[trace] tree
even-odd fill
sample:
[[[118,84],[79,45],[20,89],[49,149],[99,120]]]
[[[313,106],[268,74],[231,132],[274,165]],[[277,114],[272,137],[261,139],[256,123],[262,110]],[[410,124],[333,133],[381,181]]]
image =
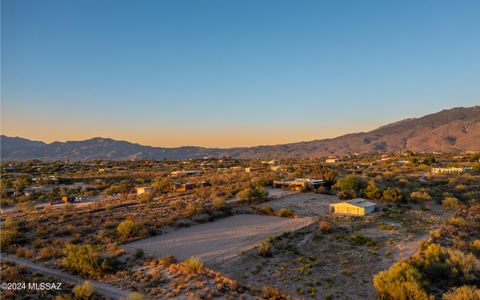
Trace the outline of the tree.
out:
[[[364,186],[364,182],[359,176],[351,175],[350,175],[345,177],[338,180],[334,187],[341,192],[342,196],[342,198],[354,198],[360,196],[363,188]]]
[[[251,184],[250,186],[237,193],[237,197],[241,200],[244,201],[255,201],[263,199],[267,197],[268,197],[268,192],[263,187],[256,185]]]
[[[381,198],[382,197],[382,193],[380,189],[377,186],[375,181],[374,180],[370,180],[365,190],[365,195],[368,199],[377,200]]]
[[[117,227],[117,231],[118,231],[124,240],[135,237],[139,233],[140,229],[140,228],[133,220],[129,219],[127,219],[119,224]]]
[[[160,192],[168,192],[172,191],[173,187],[173,183],[170,177],[155,177],[152,183],[152,187],[153,187],[155,191]]]
[[[401,191],[397,188],[392,188],[390,187],[383,191],[382,199],[389,202],[393,202],[395,203],[400,202],[402,198],[400,192]]]
[[[400,262],[394,264],[390,269],[379,273],[374,278],[374,285],[377,291],[377,295],[379,299],[399,299],[432,300],[435,298],[426,292],[426,283],[420,271],[407,262]]]
[[[319,163],[315,164],[314,164],[311,169],[310,176],[317,178],[322,177],[325,170],[324,169],[323,165],[322,165]]]
[[[336,171],[332,170],[324,170],[324,172],[322,174],[322,178],[325,182],[325,187],[329,189],[335,184],[336,176],[337,178],[338,174]]]
[[[480,173],[480,164],[476,164],[476,165],[472,167],[472,172],[476,173]]]

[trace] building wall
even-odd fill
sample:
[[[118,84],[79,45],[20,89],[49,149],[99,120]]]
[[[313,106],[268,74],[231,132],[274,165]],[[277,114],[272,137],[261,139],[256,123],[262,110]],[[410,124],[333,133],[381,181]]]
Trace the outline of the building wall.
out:
[[[465,171],[464,168],[457,168],[453,167],[451,168],[432,168],[432,173],[463,173]]]
[[[146,194],[144,193],[149,193],[153,190],[150,188],[136,188],[136,191],[137,195]]]
[[[357,207],[349,204],[347,203],[339,203],[337,204],[331,205],[331,208],[333,208],[333,212],[331,209],[331,212],[341,214],[359,215],[363,215],[362,216],[366,214],[365,208],[361,207]]]
[[[372,207],[366,207],[365,210],[365,214],[369,214],[374,212],[375,210],[375,206],[370,206]]]

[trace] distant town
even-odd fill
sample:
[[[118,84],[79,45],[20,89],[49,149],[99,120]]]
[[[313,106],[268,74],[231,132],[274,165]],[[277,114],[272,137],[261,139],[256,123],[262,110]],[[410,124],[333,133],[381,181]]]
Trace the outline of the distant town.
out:
[[[387,278],[402,268],[418,272],[429,286],[418,286],[416,292],[426,297],[448,295],[450,289],[462,283],[467,286],[479,279],[480,223],[478,218],[480,185],[480,153],[471,151],[460,153],[406,153],[357,154],[309,159],[304,158],[243,160],[227,157],[178,160],[84,161],[32,161],[2,163],[1,207],[2,227],[2,273],[14,279],[22,272],[22,279],[43,280],[48,276],[59,278],[73,290],[90,289],[97,297],[138,299],[197,297],[206,298],[244,298],[287,299],[294,298],[345,299],[354,294],[361,300],[392,293]],[[441,257],[444,270],[463,268],[456,273],[430,273],[432,251]],[[67,297],[69,293],[53,292],[60,297]],[[349,281],[348,285],[332,284]]]

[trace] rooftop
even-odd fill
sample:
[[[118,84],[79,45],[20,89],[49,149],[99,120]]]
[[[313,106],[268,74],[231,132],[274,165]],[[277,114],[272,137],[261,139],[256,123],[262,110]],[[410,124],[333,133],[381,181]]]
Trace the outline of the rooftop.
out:
[[[375,203],[368,201],[365,199],[361,198],[358,198],[354,199],[346,201],[344,202],[357,206],[362,207],[366,207],[375,206]]]

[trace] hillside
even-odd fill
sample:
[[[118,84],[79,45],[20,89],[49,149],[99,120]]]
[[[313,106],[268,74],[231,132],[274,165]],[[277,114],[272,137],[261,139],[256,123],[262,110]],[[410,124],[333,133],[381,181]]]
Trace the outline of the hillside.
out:
[[[480,151],[480,106],[466,108],[456,108],[445,110],[419,118],[412,118],[386,125],[369,132],[344,135],[336,138],[270,146],[263,146],[222,149],[216,148],[190,147],[166,148],[146,146],[124,141],[118,141],[106,138],[97,138],[81,141],[55,142],[48,144],[15,137],[1,136],[1,156],[3,161],[37,159],[46,160],[133,159],[153,158],[158,159],[179,159],[209,156],[229,156],[241,158],[296,157],[316,157],[334,154],[341,155],[352,153],[365,153],[407,150],[428,152],[437,151],[445,152],[471,150]]]

